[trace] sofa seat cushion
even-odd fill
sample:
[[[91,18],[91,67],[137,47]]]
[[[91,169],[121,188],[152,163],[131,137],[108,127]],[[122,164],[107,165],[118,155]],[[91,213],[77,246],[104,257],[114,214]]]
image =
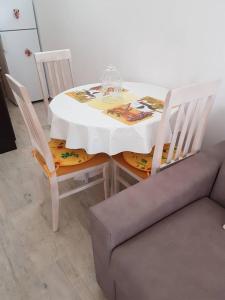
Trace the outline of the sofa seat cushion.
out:
[[[152,226],[148,229],[118,247],[113,251],[111,259],[110,268],[116,287],[117,299],[130,300],[169,300],[173,299],[192,300],[224,300],[225,290],[225,232],[222,228],[225,218],[225,209],[210,199],[205,198],[195,202]]]

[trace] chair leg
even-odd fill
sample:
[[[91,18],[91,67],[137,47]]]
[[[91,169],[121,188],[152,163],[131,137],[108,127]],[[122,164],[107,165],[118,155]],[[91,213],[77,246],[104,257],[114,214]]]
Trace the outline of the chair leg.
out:
[[[103,167],[103,171],[104,185],[104,192],[105,200],[109,197],[109,193],[110,189],[109,184],[109,167],[110,166],[106,165]]]
[[[118,193],[119,189],[119,182],[117,177],[119,173],[119,169],[117,165],[115,164],[117,163],[113,163],[113,182],[114,190],[114,194]]]
[[[109,163],[109,174],[110,190],[110,196],[113,196],[114,194],[114,168],[113,170],[114,163],[112,159],[111,159]]]
[[[84,176],[84,183],[87,184],[88,184],[89,180],[89,174],[87,172]]]
[[[50,179],[51,198],[52,200],[52,222],[53,230],[54,232],[58,231],[59,227],[59,204],[60,206],[59,192],[57,179],[58,178],[54,177]]]

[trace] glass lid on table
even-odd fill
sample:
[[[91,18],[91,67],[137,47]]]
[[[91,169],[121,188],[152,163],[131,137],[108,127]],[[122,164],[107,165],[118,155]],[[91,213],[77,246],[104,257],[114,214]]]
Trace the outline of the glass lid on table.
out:
[[[122,81],[121,76],[119,72],[116,68],[115,66],[109,65],[105,70],[102,75],[101,81],[102,89],[102,93],[103,97],[119,97],[122,90]]]

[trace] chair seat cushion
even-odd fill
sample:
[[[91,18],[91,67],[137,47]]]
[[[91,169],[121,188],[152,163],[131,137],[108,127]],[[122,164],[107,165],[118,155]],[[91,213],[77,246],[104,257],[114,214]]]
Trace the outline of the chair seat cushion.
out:
[[[182,299],[183,300],[223,300],[225,293],[225,286],[224,282],[225,274],[225,232],[222,228],[225,218],[225,209],[210,199],[205,198],[195,202],[161,221],[152,226],[148,229],[116,248],[112,254],[110,266],[112,277],[115,283],[115,287],[117,292],[117,299],[130,300],[145,300],[149,299],[160,300]]]
[[[61,140],[52,140],[49,142],[49,146],[52,153],[55,164],[56,176],[62,176],[71,173],[76,172],[97,166],[105,163],[109,161],[108,155],[101,153],[93,155],[88,155],[83,149],[73,150],[65,148],[65,142]],[[47,177],[51,177],[51,173],[49,170],[44,158],[38,151],[34,149],[33,154],[42,168]]]
[[[65,145],[65,141],[61,140],[51,139],[53,140],[49,141],[49,146],[56,166],[64,167],[67,166],[72,166],[84,163],[88,161],[94,157],[94,155],[90,155],[83,149],[74,149],[76,150],[66,148]]]
[[[133,167],[142,171],[149,172],[151,171],[152,163],[153,156],[155,147],[153,147],[151,152],[147,154],[144,154],[132,152],[127,151],[122,153],[124,159],[127,163]],[[170,144],[165,144],[163,149],[162,160],[162,164],[165,163],[168,155],[169,151]]]
[[[109,159],[108,155],[103,153],[98,153],[100,154],[96,154],[92,159],[80,164],[69,166],[60,166],[56,168],[56,174],[57,176],[61,176],[72,173],[87,169],[92,168],[105,163],[109,161]],[[42,156],[38,151],[33,151],[35,152],[34,155],[38,162],[42,168],[44,172],[47,177],[51,177],[51,173],[48,168]]]
[[[150,173],[150,172],[143,171],[139,169],[133,167],[125,161],[125,160],[122,153],[118,153],[120,154],[113,155],[113,160],[115,161],[121,166],[133,174],[134,174],[139,178],[143,179],[147,179],[149,177]]]

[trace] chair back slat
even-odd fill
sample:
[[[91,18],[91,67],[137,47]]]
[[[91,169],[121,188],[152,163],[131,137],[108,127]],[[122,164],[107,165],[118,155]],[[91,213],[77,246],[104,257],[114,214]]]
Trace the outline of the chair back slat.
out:
[[[198,84],[172,90],[168,92],[165,102],[164,108],[158,130],[152,164],[152,172],[153,174],[159,170],[159,169],[186,157],[194,154],[200,150],[209,114],[211,110],[220,81],[214,81],[206,83]],[[172,135],[168,154],[166,162],[162,167],[161,163],[164,144],[168,142],[166,133],[170,124],[170,119],[173,111],[177,110],[175,123],[172,129]]]
[[[61,60],[56,66],[57,73],[59,78],[58,80],[59,80],[60,91],[65,91],[67,88],[66,80],[67,81],[65,74],[67,73],[64,73],[64,64]]]
[[[213,95],[212,95],[208,97],[206,102],[205,105],[204,110],[202,110],[200,118],[201,118],[201,122],[198,123],[197,126],[195,135],[193,139],[193,142],[191,150],[193,153],[198,151],[200,150],[204,135],[204,134],[207,124],[208,117],[211,110],[213,106],[215,100],[215,96]]]
[[[47,72],[46,77],[48,85],[48,92],[49,90],[48,99],[50,96],[50,94],[53,98],[57,93],[56,83],[55,72],[53,65],[53,62],[47,62],[46,64],[46,68]]]
[[[35,58],[36,62],[42,90],[45,103],[48,109],[49,98],[52,98],[63,91],[74,87],[74,80],[72,68],[72,60],[71,53],[69,49],[61,50],[43,52],[35,53]]]
[[[193,116],[188,133],[186,139],[185,144],[183,150],[183,155],[186,156],[188,152],[190,152],[191,143],[192,143],[194,135],[196,129],[198,124],[198,120],[201,114],[201,109],[203,108],[201,100],[197,100],[195,104],[196,104],[194,108]]]
[[[18,106],[20,110],[29,134],[33,148],[37,150],[43,157],[50,171],[51,172],[55,170],[55,167],[51,152],[49,148],[48,143],[46,139],[45,134],[40,123],[35,111],[29,95],[26,88],[11,76],[6,73],[6,77],[10,87],[11,88],[17,102]]]
[[[49,94],[46,78],[46,71],[44,65],[40,63],[37,64],[37,69],[39,76],[41,88],[43,96],[44,101],[45,105],[47,102],[48,104]]]
[[[177,113],[177,117],[175,125],[174,131],[171,142],[167,159],[167,164],[168,164],[172,161],[174,154],[175,148],[177,144],[178,137],[180,130],[182,122],[182,119],[184,115],[184,105],[181,105],[179,108]]]
[[[61,61],[59,62],[60,66],[61,72],[60,71],[62,86],[63,84],[63,90],[67,90],[68,89],[72,86],[73,86],[73,81],[71,81],[71,76],[66,76],[68,75],[67,72],[68,66],[67,61]],[[67,78],[68,77],[70,78]]]
[[[193,101],[192,101],[185,106],[187,106],[186,109],[186,113],[184,109],[185,114],[183,117],[183,122],[179,137],[176,151],[175,156],[175,160],[177,160],[182,154],[183,147],[185,140],[186,134],[187,136],[188,127],[189,127],[192,115],[195,106],[195,102]]]
[[[54,73],[56,80],[55,82],[57,94],[59,94],[62,90],[63,92],[63,85],[61,81],[61,79],[59,75],[61,72],[60,63],[59,63],[55,61],[53,63]]]

